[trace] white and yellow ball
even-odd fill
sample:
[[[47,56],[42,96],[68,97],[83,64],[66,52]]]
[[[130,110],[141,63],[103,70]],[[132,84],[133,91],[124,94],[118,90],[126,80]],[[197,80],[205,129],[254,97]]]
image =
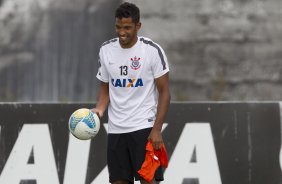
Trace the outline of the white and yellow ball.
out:
[[[96,113],[93,112],[89,109],[85,108],[81,108],[72,113],[72,114],[69,119],[68,126],[71,133],[77,138],[81,140],[87,140],[92,138],[96,136],[99,131],[100,127],[100,122],[99,118]]]

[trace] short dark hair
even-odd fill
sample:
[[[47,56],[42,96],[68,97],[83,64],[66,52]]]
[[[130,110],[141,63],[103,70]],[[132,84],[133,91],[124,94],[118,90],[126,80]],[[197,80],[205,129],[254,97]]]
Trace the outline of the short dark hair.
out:
[[[134,23],[139,23],[140,19],[140,11],[139,9],[135,4],[127,2],[125,2],[121,4],[116,10],[115,14],[115,18],[121,19],[123,18],[127,18],[131,17]]]

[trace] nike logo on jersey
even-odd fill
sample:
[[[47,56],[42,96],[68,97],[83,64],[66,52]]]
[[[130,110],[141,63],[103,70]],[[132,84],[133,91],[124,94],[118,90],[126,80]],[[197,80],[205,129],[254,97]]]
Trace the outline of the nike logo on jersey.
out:
[[[141,78],[137,78],[139,79],[112,79],[111,81],[113,86],[116,87],[141,87],[143,86],[143,82]]]

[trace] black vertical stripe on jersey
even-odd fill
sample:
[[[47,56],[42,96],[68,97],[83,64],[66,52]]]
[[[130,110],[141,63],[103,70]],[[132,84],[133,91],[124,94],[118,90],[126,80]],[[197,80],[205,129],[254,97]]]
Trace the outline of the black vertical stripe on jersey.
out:
[[[98,60],[99,67],[101,67],[100,56]]]
[[[99,56],[98,63],[99,64],[98,75],[102,76],[101,75],[100,69],[101,67],[100,57]]]
[[[143,43],[148,44],[152,46],[157,49],[159,56],[160,56],[163,67],[163,70],[167,69],[166,68],[166,63],[165,63],[163,54],[161,50],[158,45],[157,45],[151,41],[147,40],[143,39],[145,38],[140,38],[140,41],[145,42]]]

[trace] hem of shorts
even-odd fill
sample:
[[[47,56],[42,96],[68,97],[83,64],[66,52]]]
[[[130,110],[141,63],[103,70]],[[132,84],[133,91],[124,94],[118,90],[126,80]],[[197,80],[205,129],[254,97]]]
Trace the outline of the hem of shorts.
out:
[[[144,129],[148,128],[152,128],[153,126],[154,125],[150,125],[146,126],[138,127],[134,128],[120,131],[110,131],[108,128],[108,133],[111,134],[117,134],[128,133]]]
[[[159,181],[164,181],[164,179],[152,178],[156,180],[154,181],[161,182]],[[141,178],[136,178],[133,180],[137,181],[140,181]]]
[[[131,183],[129,184],[134,184],[134,180],[135,179],[131,180],[127,178],[121,178],[117,179],[112,179],[110,180],[109,178],[109,183],[111,183],[122,180],[126,180],[127,181]]]
[[[159,182],[160,181],[164,181],[164,179],[159,179],[155,178],[155,181]]]

